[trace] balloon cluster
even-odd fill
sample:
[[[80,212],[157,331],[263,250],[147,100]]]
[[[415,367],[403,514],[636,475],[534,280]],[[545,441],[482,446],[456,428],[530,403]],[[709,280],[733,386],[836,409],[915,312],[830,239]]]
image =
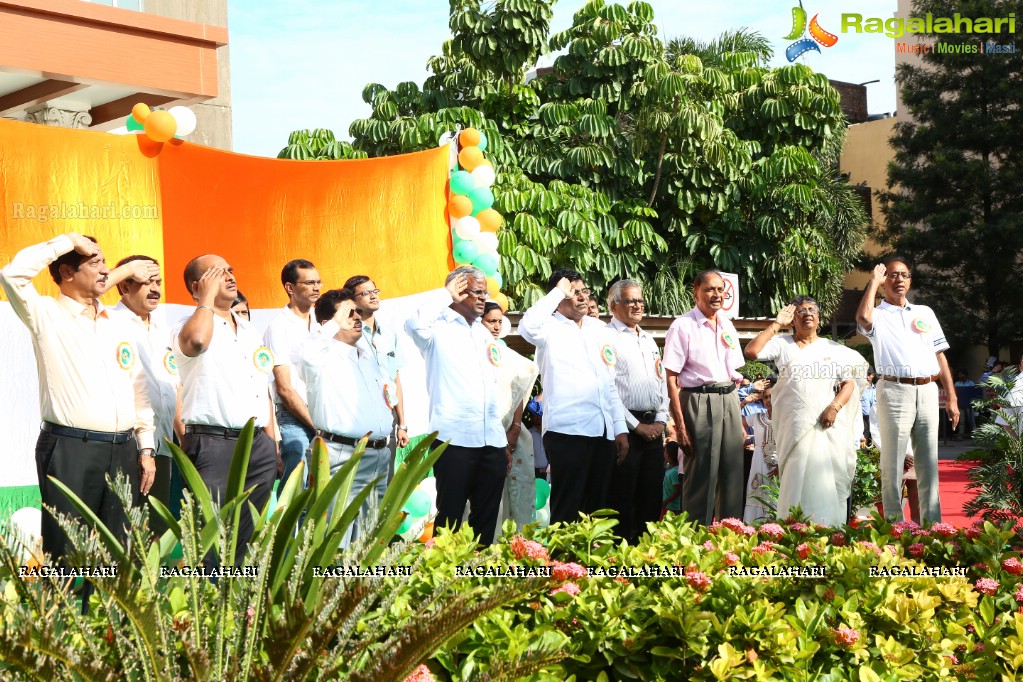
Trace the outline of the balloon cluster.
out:
[[[425,542],[433,537],[434,524],[433,520],[437,515],[436,500],[436,479],[432,477],[423,480],[413,491],[402,509],[405,515],[403,520],[396,533],[408,542],[417,539],[421,542]]]
[[[176,106],[166,110],[151,110],[149,106],[143,103],[137,103],[132,109],[132,113],[127,117],[125,125],[129,132],[144,132],[146,136],[155,142],[162,143],[174,138],[187,135],[194,131],[196,124],[195,114],[185,106]]]
[[[551,490],[550,484],[544,479],[535,479],[535,505],[536,507],[535,520],[541,528],[548,526],[550,521],[550,510],[549,501]]]
[[[458,168],[452,172],[449,183],[450,191],[448,210],[452,232],[453,258],[458,266],[473,265],[485,273],[491,298],[507,311],[509,303],[506,295],[500,292],[503,282],[499,269],[500,262],[497,233],[503,223],[503,216],[493,208],[494,196],[491,188],[497,178],[494,167],[484,154],[487,147],[487,139],[484,133],[474,128],[467,128],[458,135]]]

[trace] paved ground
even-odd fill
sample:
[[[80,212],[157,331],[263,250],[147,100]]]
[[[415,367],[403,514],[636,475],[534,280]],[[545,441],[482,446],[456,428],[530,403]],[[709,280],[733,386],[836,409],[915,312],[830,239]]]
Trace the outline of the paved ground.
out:
[[[964,439],[961,441],[955,441],[950,438],[947,442],[939,440],[939,447],[938,456],[939,460],[953,460],[959,455],[975,448],[971,439]]]

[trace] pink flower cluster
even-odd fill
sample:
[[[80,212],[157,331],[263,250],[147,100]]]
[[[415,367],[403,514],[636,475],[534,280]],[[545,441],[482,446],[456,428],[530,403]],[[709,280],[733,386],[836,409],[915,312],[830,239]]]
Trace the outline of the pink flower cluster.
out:
[[[549,556],[546,549],[540,543],[526,539],[520,536],[515,536],[510,543],[510,547],[513,554],[517,559],[528,559],[545,563],[549,562]]]
[[[701,571],[697,570],[695,566],[690,566],[685,571],[685,576],[689,585],[700,592],[705,592],[711,585],[711,581],[710,577]]]
[[[406,678],[404,682],[435,682],[436,679],[430,670],[425,664],[421,664],[413,673]]]
[[[919,558],[924,556],[926,550],[925,546],[921,543],[912,543],[908,548],[910,555],[914,557]]]
[[[837,532],[831,535],[831,541],[833,545],[840,547],[845,546],[847,541],[845,534],[840,532]]]
[[[797,533],[804,534],[808,533],[814,529],[807,524],[800,522],[794,522],[789,527],[790,531]]]
[[[957,532],[955,527],[950,524],[942,522],[934,524],[930,529],[932,534],[937,534],[947,538],[954,536]]]
[[[733,566],[739,564],[740,558],[736,553],[731,551],[726,551],[724,557],[724,561],[727,566]]]
[[[564,563],[555,561],[552,565],[551,574],[552,578],[559,581],[574,580],[588,576],[588,570],[584,567],[574,562]]]
[[[783,527],[776,523],[765,523],[759,527],[759,533],[776,540],[781,538],[784,534],[784,530]]]
[[[758,545],[751,550],[752,554],[761,555],[775,551],[778,545],[770,541],[763,541]]]
[[[1002,561],[1002,569],[1009,573],[1018,576],[1023,575],[1023,563],[1018,558],[1010,557]]]
[[[810,546],[806,543],[801,543],[796,549],[798,555],[801,560],[806,560],[810,554],[811,550]]]
[[[1019,603],[1023,603],[1023,583],[1017,589],[1014,595],[1014,599]]]
[[[858,541],[856,544],[865,549],[869,549],[879,555],[883,552],[873,541]]]
[[[860,633],[856,629],[840,626],[841,627],[831,629],[834,637],[836,644],[848,648],[854,645],[860,637]]]
[[[974,525],[968,528],[964,532],[964,534],[967,538],[972,540],[978,538],[982,533],[982,528],[975,523]]]
[[[974,586],[977,592],[987,595],[991,595],[995,593],[999,586],[999,582],[990,578],[981,578],[976,581]]]
[[[734,532],[746,536],[752,536],[756,531],[753,527],[743,522],[739,519],[733,517],[729,517],[713,524],[710,528],[713,530],[722,526]]]
[[[577,595],[581,592],[581,588],[574,582],[567,582],[557,588],[551,590],[550,594],[553,596],[559,593],[565,593],[571,596]]]
[[[902,522],[897,522],[892,526],[892,530],[895,534],[900,535],[907,532],[911,532],[919,529],[919,525],[912,521],[900,521]]]
[[[709,551],[713,551],[716,549],[715,546],[711,540],[707,540],[702,545],[705,550]]]

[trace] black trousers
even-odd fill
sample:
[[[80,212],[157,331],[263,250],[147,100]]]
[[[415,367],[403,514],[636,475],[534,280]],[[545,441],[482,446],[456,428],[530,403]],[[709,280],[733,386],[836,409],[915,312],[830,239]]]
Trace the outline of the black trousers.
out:
[[[594,437],[570,435],[549,431],[543,437],[544,450],[550,463],[551,475],[551,522],[577,522],[581,513],[588,514],[607,507],[609,489],[615,466],[615,443],[602,436]]]
[[[613,468],[610,484],[608,506],[619,513],[619,534],[633,545],[645,530],[647,523],[658,521],[660,517],[664,469],[664,446],[662,437],[649,441],[630,431],[629,435],[629,451],[625,460]]]
[[[231,463],[237,439],[212,435],[186,434],[182,443],[182,450],[190,458],[209,490],[213,500],[222,504],[226,502],[227,486]],[[269,499],[277,472],[277,457],[275,444],[263,429],[259,427],[254,436],[245,484],[246,489],[256,487],[247,499],[260,511]],[[247,504],[240,515],[239,534],[235,559],[235,565],[241,564],[253,531],[253,522]]]
[[[175,465],[172,457],[160,455],[155,458],[156,471],[154,481],[148,496],[157,499],[167,507],[170,508],[172,469]],[[149,526],[157,539],[168,530],[167,525],[150,507],[149,512]]]
[[[471,448],[449,444],[433,466],[436,479],[438,513],[435,521],[436,527],[446,526],[456,531],[460,526],[464,515],[466,501],[470,504],[469,524],[481,544],[488,545],[493,543],[508,462],[505,448],[484,446]]]
[[[872,445],[872,438],[871,434],[870,429],[869,415],[862,415],[863,423],[863,437],[865,438],[867,445]]]
[[[136,441],[132,438],[120,445],[79,439],[40,431],[36,446],[35,456],[42,503],[75,518],[82,518],[64,495],[47,477],[52,476],[72,490],[123,543],[127,536],[126,526],[128,521],[120,502],[104,480],[107,473],[114,479],[120,471],[126,473],[132,485],[134,505],[140,502],[139,485],[138,450]],[[43,513],[41,521],[43,550],[50,555],[55,563],[64,564],[63,557],[72,550],[65,534],[51,513]]]

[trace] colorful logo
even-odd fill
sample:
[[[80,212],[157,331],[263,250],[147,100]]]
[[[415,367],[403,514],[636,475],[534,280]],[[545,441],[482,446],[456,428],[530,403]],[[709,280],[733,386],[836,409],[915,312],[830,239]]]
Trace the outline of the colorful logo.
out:
[[[614,347],[609,344],[604,344],[601,349],[601,358],[605,365],[613,368],[617,363],[617,356]]]
[[[664,379],[664,375],[661,358],[655,358],[655,369],[658,379],[662,380]]]
[[[729,332],[723,332],[721,335],[721,339],[724,344],[728,347],[732,349],[736,348],[736,342],[734,336]]]
[[[163,364],[166,371],[172,375],[177,375],[178,373],[175,356],[172,350],[167,350],[163,359]]]
[[[913,330],[919,333],[927,333],[931,331],[930,323],[925,319],[921,318],[917,318],[913,320],[912,325]]]
[[[128,342],[124,341],[117,346],[117,361],[119,366],[124,370],[129,370],[133,367],[135,358],[135,352],[131,345]]]
[[[487,352],[489,363],[496,367],[501,365],[501,354],[500,347],[496,344],[490,343],[488,346]]]
[[[272,351],[268,348],[264,346],[260,346],[253,354],[253,361],[256,368],[264,373],[269,374],[273,366],[274,357]]]
[[[818,23],[818,13],[807,23],[807,14],[800,1],[799,7],[792,7],[792,29],[788,35],[784,36],[785,40],[796,40],[784,51],[788,62],[792,62],[810,50],[822,53],[817,44],[827,47],[833,47],[838,41],[838,36],[825,30]],[[810,37],[805,37],[808,31]]]

